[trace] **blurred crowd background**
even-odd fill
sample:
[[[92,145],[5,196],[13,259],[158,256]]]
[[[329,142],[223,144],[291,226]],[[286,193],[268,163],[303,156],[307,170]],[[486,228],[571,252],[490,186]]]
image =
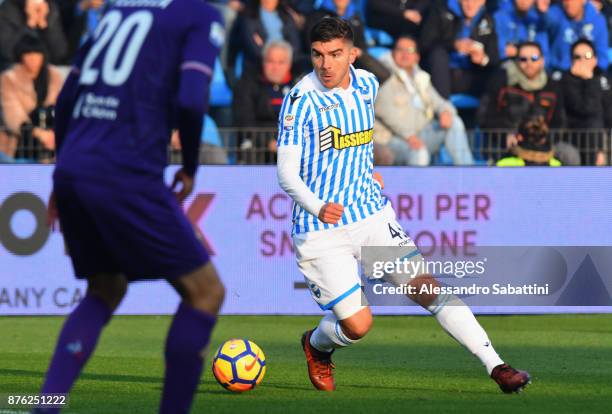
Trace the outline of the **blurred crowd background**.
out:
[[[277,120],[283,98],[300,78],[312,70],[308,34],[315,22],[327,16],[339,16],[351,22],[359,55],[354,65],[375,73],[381,85],[376,103],[375,156],[377,165],[488,165],[511,166],[536,165],[609,165],[612,134],[612,95],[609,72],[612,0],[244,0],[210,0],[222,15],[226,26],[226,42],[214,70],[210,96],[210,108],[202,135],[201,163],[209,164],[275,164]],[[55,141],[53,133],[54,104],[75,51],[87,36],[92,36],[112,0],[0,0],[0,162],[54,162]],[[180,156],[180,141],[174,133],[169,148],[169,158],[176,163]]]

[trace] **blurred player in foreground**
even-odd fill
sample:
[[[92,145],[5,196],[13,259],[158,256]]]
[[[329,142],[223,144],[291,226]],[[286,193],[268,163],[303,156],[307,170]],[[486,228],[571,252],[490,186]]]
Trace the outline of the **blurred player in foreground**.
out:
[[[410,247],[414,257],[420,258],[420,253],[398,223],[391,205],[381,194],[382,178],[373,171],[373,144],[374,102],[378,88],[376,77],[367,71],[354,69],[352,65],[356,57],[350,25],[338,18],[324,18],[314,26],[311,33],[311,56],[314,70],[297,84],[286,97],[280,115],[278,146],[278,175],[280,186],[293,198],[293,238],[298,265],[305,277],[314,299],[322,309],[333,311],[322,319],[317,328],[303,333],[302,342],[311,382],[319,390],[331,391],[335,389],[331,356],[335,349],[354,344],[367,334],[372,324],[372,315],[369,307],[363,305],[358,265],[361,246],[397,246]],[[467,306],[457,296],[431,294],[411,295],[410,298],[431,312],[445,331],[481,360],[488,373],[504,392],[520,391],[531,379],[526,372],[513,369],[498,356],[485,332]],[[422,284],[439,285],[431,275],[420,275],[411,282],[418,292]]]
[[[94,35],[77,54],[76,62],[58,99],[56,129],[58,156],[54,177],[54,188],[49,205],[49,219],[52,224],[58,213],[61,227],[73,264],[76,277],[88,280],[86,296],[65,321],[41,393],[68,393],[94,350],[100,334],[126,293],[128,282],[141,279],[165,278],[183,298],[169,329],[165,347],[166,368],[160,413],[188,413],[201,375],[204,354],[224,296],[224,288],[208,256],[179,205],[192,191],[198,163],[200,136],[214,60],[223,41],[224,33],[219,14],[201,0],[116,0],[101,21]],[[170,132],[177,125],[182,143],[183,168],[177,172],[171,190],[166,186],[163,178]]]

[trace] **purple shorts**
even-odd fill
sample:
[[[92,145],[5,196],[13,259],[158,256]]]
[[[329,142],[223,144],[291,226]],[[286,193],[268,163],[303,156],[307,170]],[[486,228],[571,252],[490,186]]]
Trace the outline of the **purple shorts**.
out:
[[[76,278],[85,278],[102,273],[125,274],[129,280],[148,279],[172,279],[190,273],[208,262],[209,257],[202,244],[197,238],[194,230],[172,193],[161,180],[141,179],[120,182],[74,178],[56,174],[53,182],[62,232],[73,264]]]

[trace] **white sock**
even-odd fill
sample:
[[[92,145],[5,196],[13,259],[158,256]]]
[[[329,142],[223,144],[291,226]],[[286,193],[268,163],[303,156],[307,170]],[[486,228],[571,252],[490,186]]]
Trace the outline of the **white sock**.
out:
[[[434,302],[427,308],[435,317],[445,331],[478,358],[486,368],[489,375],[490,375],[494,367],[504,363],[494,349],[486,333],[476,319],[468,306],[460,299],[454,295],[439,295]]]
[[[326,352],[331,352],[333,349],[348,346],[359,341],[348,338],[342,330],[342,328],[338,320],[334,314],[329,314],[322,318],[317,328],[315,329],[310,338],[310,344],[319,351]]]

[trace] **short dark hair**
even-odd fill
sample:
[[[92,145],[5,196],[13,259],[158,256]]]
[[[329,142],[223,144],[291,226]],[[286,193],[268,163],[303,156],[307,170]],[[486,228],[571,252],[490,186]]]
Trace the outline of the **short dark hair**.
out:
[[[517,55],[523,47],[533,47],[537,48],[541,56],[543,54],[542,47],[538,42],[534,41],[526,41],[519,43],[517,47]]]
[[[328,42],[335,39],[343,39],[352,42],[354,41],[354,36],[352,28],[348,22],[338,17],[325,17],[316,23],[311,30],[310,35],[311,44],[318,41],[323,42]]]
[[[571,48],[571,52],[570,52],[573,57],[574,53],[574,52],[577,47],[578,46],[582,44],[589,46],[591,48],[594,57],[597,57],[597,53],[595,48],[594,43],[587,39],[581,38],[572,44]]]
[[[417,38],[409,34],[400,34],[395,40],[393,44],[393,48],[394,50],[397,46],[400,40],[408,40],[412,41],[415,45],[416,50],[417,52],[419,51],[418,47],[418,43]]]
[[[518,133],[523,136],[524,140],[521,146],[541,145],[549,143],[549,128],[545,120],[544,116],[538,114],[533,110],[527,113],[522,119],[518,128]]]
[[[17,42],[14,47],[13,50],[14,61],[19,62],[23,54],[27,53],[36,52],[46,55],[46,50],[44,45],[42,41],[36,33],[26,32]]]

